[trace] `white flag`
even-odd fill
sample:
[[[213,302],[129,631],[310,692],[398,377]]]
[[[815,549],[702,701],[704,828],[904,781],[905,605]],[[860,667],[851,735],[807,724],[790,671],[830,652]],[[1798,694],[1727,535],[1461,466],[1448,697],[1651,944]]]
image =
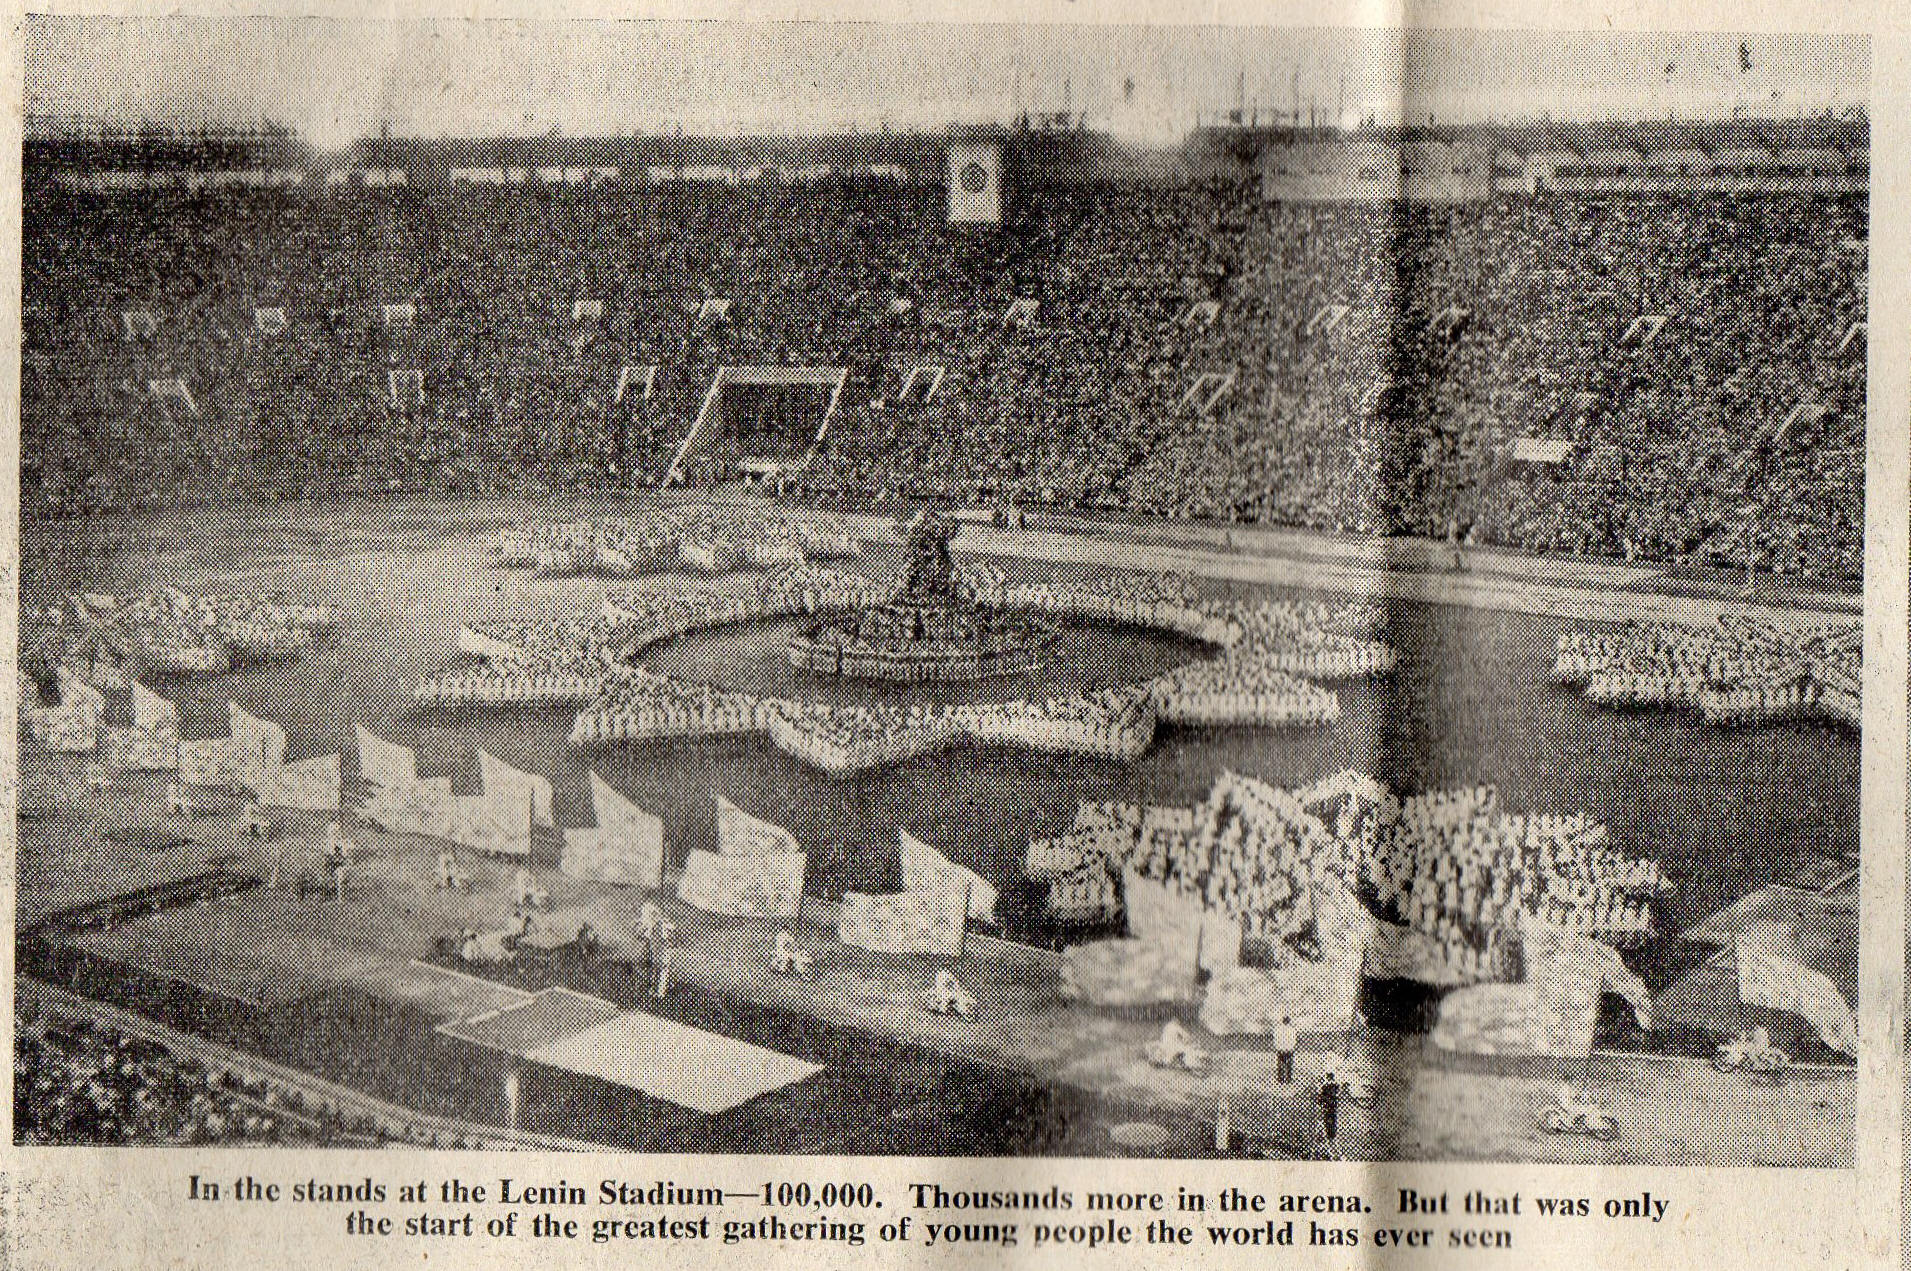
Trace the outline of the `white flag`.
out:
[[[479,796],[451,796],[449,838],[461,845],[492,856],[526,857],[530,854],[532,811],[531,801],[522,788],[491,788]]]
[[[355,726],[358,744],[360,776],[372,786],[401,787],[413,785],[418,781],[415,753],[409,748],[381,739],[361,726]]]
[[[230,740],[225,738],[198,740],[183,740],[179,743],[178,758],[179,779],[185,785],[223,788],[236,784],[235,763]]]
[[[103,714],[106,708],[106,698],[98,689],[65,666],[60,666],[57,671],[62,706],[76,711]]]
[[[170,726],[176,729],[179,723],[180,715],[176,705],[135,680],[131,686],[133,724],[135,728],[150,731]]]
[[[979,921],[994,922],[998,895],[996,889],[978,874],[951,861],[934,848],[906,831],[899,829],[903,889],[909,891],[927,891],[940,889],[967,890],[968,916]]]
[[[263,805],[311,812],[338,812],[342,805],[342,773],[341,756],[334,754],[282,766],[268,777],[257,792]]]
[[[661,886],[664,868],[663,823],[614,790],[593,772],[590,778],[598,828],[587,830],[566,830],[561,868],[567,875],[623,885]]]
[[[680,901],[706,912],[735,916],[790,918],[800,914],[806,858],[801,852],[769,852],[730,856],[693,849],[686,860],[678,891]]]
[[[451,793],[448,780],[432,779],[408,785],[375,787],[370,796],[357,810],[362,818],[389,831],[445,838],[453,837],[454,812],[461,798]],[[525,815],[528,822],[528,802]]]
[[[1765,952],[1748,944],[1741,935],[1735,942],[1740,994],[1745,1003],[1796,1014],[1805,1019],[1830,1048],[1854,1055],[1858,1054],[1858,1037],[1854,1013],[1842,992],[1829,978],[1789,958]]]
[[[803,849],[794,835],[788,830],[744,812],[719,794],[716,798],[719,852],[726,855],[757,855],[775,852],[803,853]]]
[[[235,775],[240,785],[259,793],[266,787],[284,765],[288,738],[285,730],[277,723],[254,716],[235,703],[229,702],[230,738],[235,765]]]
[[[549,827],[554,825],[554,792],[551,782],[543,776],[517,770],[483,750],[479,750],[483,790],[487,796],[495,792],[502,796],[508,791],[519,790],[528,792],[532,800],[533,816],[537,825]]]
[[[961,894],[941,885],[926,891],[910,890],[885,896],[845,892],[838,913],[838,938],[845,944],[881,952],[956,957],[963,952],[965,933],[965,916]]]

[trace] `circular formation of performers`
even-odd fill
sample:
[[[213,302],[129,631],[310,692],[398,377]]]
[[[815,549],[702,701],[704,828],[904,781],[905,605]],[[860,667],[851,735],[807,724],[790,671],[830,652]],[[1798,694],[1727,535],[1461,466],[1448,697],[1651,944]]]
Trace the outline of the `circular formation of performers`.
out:
[[[1374,635],[1386,618],[1378,606],[1304,601],[1217,601],[1184,575],[1109,571],[1078,580],[1010,586],[1001,570],[987,563],[956,565],[946,554],[949,524],[940,538],[916,552],[936,568],[915,563],[901,590],[858,573],[806,563],[768,572],[644,578],[607,598],[601,615],[589,619],[471,624],[460,633],[459,649],[478,663],[421,682],[417,699],[431,704],[589,702],[573,724],[572,741],[579,746],[760,731],[774,744],[824,771],[841,774],[906,760],[965,740],[1131,761],[1150,746],[1159,723],[1285,727],[1329,724],[1340,715],[1336,695],[1316,681],[1390,674],[1398,655]],[[1150,681],[1081,695],[951,707],[824,706],[688,684],[627,665],[643,649],[693,631],[730,623],[812,615],[889,613],[912,586],[957,590],[982,612],[1025,620],[1093,620],[1155,629],[1206,642],[1218,651]],[[652,540],[681,542],[689,513],[660,514],[642,523]],[[604,522],[556,526],[551,541],[602,541]],[[522,562],[529,552],[514,538],[503,557]]]
[[[957,526],[954,519],[924,511],[908,525],[906,542],[907,572],[899,592],[881,604],[852,611],[843,617],[818,620],[790,637],[787,653],[793,666],[829,676],[902,682],[969,681],[1025,674],[1039,667],[1059,635],[1058,629],[1024,611],[1009,610],[983,597],[999,590],[986,579],[981,595],[968,589],[949,551]]]

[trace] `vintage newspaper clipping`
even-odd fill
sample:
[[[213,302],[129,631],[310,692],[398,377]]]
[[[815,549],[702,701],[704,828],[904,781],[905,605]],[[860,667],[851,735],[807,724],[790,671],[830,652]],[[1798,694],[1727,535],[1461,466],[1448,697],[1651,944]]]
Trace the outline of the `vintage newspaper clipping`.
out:
[[[1911,15],[1890,5],[1559,6],[1082,0],[387,6],[55,4],[12,15],[5,191],[1,507],[16,593],[0,915],[13,1041],[0,1168],[0,1267],[706,1266],[1899,1267],[1905,1241],[1906,643]]]

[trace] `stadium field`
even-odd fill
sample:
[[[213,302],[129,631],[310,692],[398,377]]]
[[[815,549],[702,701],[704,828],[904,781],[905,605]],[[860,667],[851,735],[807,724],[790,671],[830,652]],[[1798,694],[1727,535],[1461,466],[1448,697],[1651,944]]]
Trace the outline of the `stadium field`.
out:
[[[1405,791],[1492,782],[1514,809],[1594,814],[1628,850],[1661,858],[1680,890],[1662,913],[1662,926],[1678,931],[1764,884],[1789,881],[1814,860],[1856,860],[1859,750],[1855,735],[1820,723],[1731,732],[1677,714],[1608,712],[1546,682],[1559,621],[1480,609],[1392,602],[1388,638],[1401,652],[1401,669],[1389,679],[1341,685],[1342,722],[1320,730],[1170,730],[1135,764],[1057,758],[1033,765],[1016,752],[970,748],[847,779],[826,777],[756,741],[661,743],[578,752],[567,744],[570,711],[420,711],[409,698],[416,681],[452,662],[455,630],[466,620],[594,613],[608,585],[598,580],[543,578],[493,564],[484,531],[512,518],[507,508],[451,502],[330,504],[227,510],[232,534],[169,537],[166,513],[121,522],[117,554],[62,564],[35,552],[36,525],[22,529],[29,571],[22,603],[69,590],[127,591],[166,582],[191,590],[271,586],[343,609],[342,637],[299,662],[257,666],[164,689],[182,705],[184,736],[224,735],[228,699],[287,726],[294,756],[351,751],[355,722],[418,749],[422,769],[475,790],[477,748],[555,780],[559,824],[589,824],[586,772],[591,768],[663,819],[673,852],[712,845],[715,794],[786,822],[811,851],[811,891],[884,890],[895,885],[895,829],[904,826],[1012,891],[1026,841],[1064,828],[1079,799],[1191,804],[1227,769],[1293,785],[1351,766]],[[761,640],[745,627],[686,637],[656,655],[683,670]],[[1177,655],[1156,637],[1118,631],[1099,676],[1145,672]],[[805,677],[758,649],[748,673],[785,677],[775,690],[802,697]],[[32,886],[31,839],[23,855],[23,881]]]
[[[1345,714],[1335,728],[1297,731],[1170,729],[1133,765],[966,749],[844,780],[821,775],[755,739],[572,750],[569,711],[420,711],[409,698],[413,683],[451,662],[456,628],[466,620],[593,612],[611,584],[503,569],[491,561],[492,530],[559,511],[452,499],[209,509],[126,518],[106,531],[110,549],[55,559],[44,526],[27,525],[28,602],[72,590],[131,591],[165,582],[196,590],[269,586],[342,608],[343,632],[302,660],[162,686],[183,707],[185,736],[222,735],[228,699],[288,726],[293,757],[351,750],[354,722],[418,749],[423,769],[475,789],[477,747],[555,779],[559,824],[587,824],[589,769],[661,817],[673,855],[713,844],[715,793],[788,825],[811,851],[811,894],[896,887],[895,829],[905,826],[1002,885],[1009,934],[1045,939],[1016,880],[1027,839],[1064,827],[1081,798],[1191,804],[1227,769],[1293,785],[1352,766],[1406,790],[1492,782],[1516,809],[1592,812],[1630,850],[1659,857],[1680,888],[1661,910],[1662,927],[1676,932],[1764,885],[1814,875],[1857,856],[1858,741],[1824,724],[1728,732],[1679,715],[1607,712],[1546,681],[1559,621],[1483,608],[1390,601],[1388,639],[1402,654],[1392,678],[1338,686]],[[544,1124],[638,1148],[706,1141],[744,1151],[774,1143],[787,1150],[1110,1152],[1107,1126],[1159,1103],[1155,1090],[1124,1111],[1126,1073],[1079,1073],[1056,1084],[917,1046],[689,983],[668,1009],[685,1022],[822,1063],[828,1071],[712,1120],[573,1076],[531,1090],[532,1109]],[[288,986],[255,1009],[217,997],[263,983],[231,944],[209,965],[192,935],[164,949],[161,923],[148,934],[88,940],[95,988],[152,999],[165,1014],[287,1063],[305,1062],[415,1106],[495,1119],[497,1057],[463,1052],[446,1068],[447,1038],[410,1045],[440,1022],[428,1012],[374,1008],[366,986]],[[651,654],[679,672],[743,673],[794,697],[822,687],[777,662],[775,632],[747,624],[686,637]],[[25,824],[21,847],[23,912],[58,907],[38,890],[71,876],[54,856],[70,838],[55,824]],[[368,940],[314,928],[315,948],[339,942],[352,953],[337,966],[426,953],[430,921],[391,910],[394,930]],[[1119,630],[1086,675],[1128,675],[1199,651]],[[1425,1124],[1376,1130],[1376,1151],[1443,1154],[1496,1151]],[[788,1128],[841,1101],[899,1109],[892,1118],[798,1144]],[[156,988],[153,973],[188,980],[195,961],[243,989]],[[585,971],[562,982],[622,1002],[632,986]],[[352,1065],[352,1053],[438,1055],[432,1063]],[[170,921],[201,936],[221,930],[218,909]],[[963,1102],[997,1112],[951,1130]],[[1054,577],[1082,567],[1031,563],[1015,567]],[[1649,1098],[1653,1079],[1631,1074],[1628,1097]],[[1641,968],[1655,988],[1686,967]],[[1801,1162],[1837,1157],[1823,1145],[1799,1147]],[[887,572],[895,561],[879,554],[863,567]],[[897,1065],[896,1045],[924,1053]],[[1181,1133],[1172,1152],[1201,1150]],[[116,955],[147,972],[113,970]]]

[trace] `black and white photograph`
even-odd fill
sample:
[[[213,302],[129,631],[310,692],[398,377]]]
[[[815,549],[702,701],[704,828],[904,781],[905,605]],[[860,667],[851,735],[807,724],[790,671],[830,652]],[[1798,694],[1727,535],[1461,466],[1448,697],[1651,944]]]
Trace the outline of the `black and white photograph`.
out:
[[[1828,34],[1099,25],[34,15],[23,24],[13,1146],[409,1148],[790,1156],[1534,1163],[1854,1171],[1856,1160],[1872,41]]]

